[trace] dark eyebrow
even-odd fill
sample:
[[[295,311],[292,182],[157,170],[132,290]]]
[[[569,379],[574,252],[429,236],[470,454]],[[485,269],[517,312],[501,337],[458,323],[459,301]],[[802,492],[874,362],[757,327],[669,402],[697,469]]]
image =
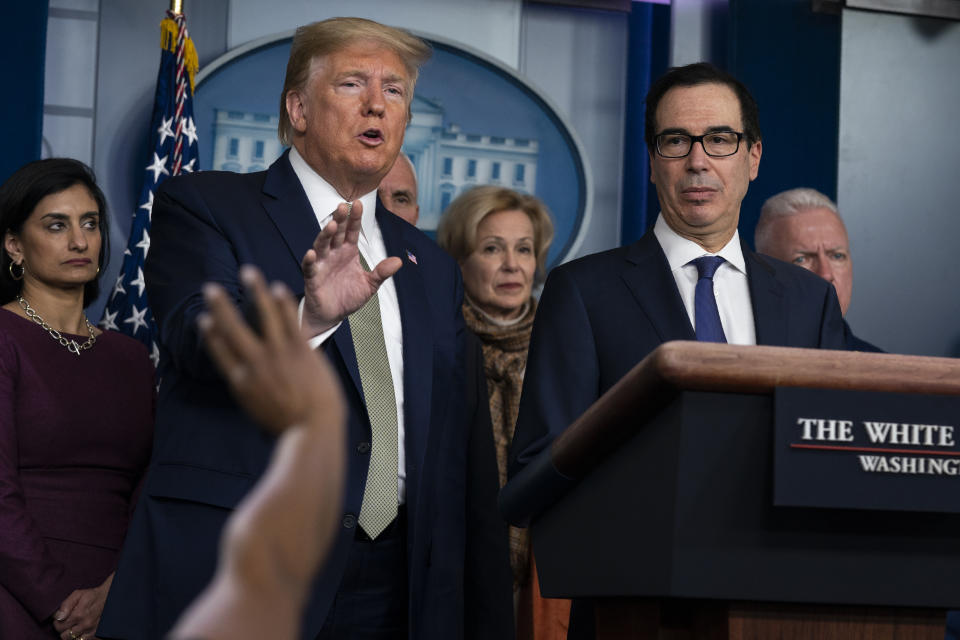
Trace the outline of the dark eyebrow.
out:
[[[714,133],[731,132],[737,132],[734,128],[728,125],[721,125],[719,126],[709,127],[705,133],[706,134]]]
[[[66,214],[54,212],[50,212],[41,217],[41,219],[51,218],[57,220],[68,220],[69,216]],[[90,211],[82,214],[81,215],[82,218],[91,217],[99,217],[100,213],[97,211]]]
[[[707,135],[712,133],[731,132],[737,131],[733,127],[726,125],[719,125],[707,128],[703,135]],[[685,128],[670,128],[662,131],[658,135],[678,134],[690,136],[695,135]]]

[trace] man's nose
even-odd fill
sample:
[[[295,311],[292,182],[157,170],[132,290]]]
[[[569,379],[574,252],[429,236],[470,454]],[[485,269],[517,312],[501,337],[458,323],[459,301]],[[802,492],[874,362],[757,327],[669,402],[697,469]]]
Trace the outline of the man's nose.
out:
[[[385,101],[382,88],[376,83],[371,82],[367,87],[364,98],[364,104],[366,113],[373,115],[379,116],[383,114],[385,109]]]
[[[829,282],[834,282],[834,275],[831,263],[825,251],[821,249],[818,253],[814,271],[821,277]]]
[[[708,166],[709,157],[706,152],[701,141],[693,142],[689,153],[686,157],[688,171],[689,170],[697,172],[705,170]]]

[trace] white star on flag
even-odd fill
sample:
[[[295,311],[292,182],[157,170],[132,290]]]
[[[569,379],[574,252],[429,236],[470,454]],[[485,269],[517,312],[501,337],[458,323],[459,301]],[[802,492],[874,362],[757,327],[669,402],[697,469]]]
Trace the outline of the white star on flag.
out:
[[[123,286],[123,278],[124,276],[122,272],[117,278],[113,290],[112,295],[117,295],[121,293],[127,293]]]
[[[144,290],[146,285],[142,269],[138,267],[137,272],[137,279],[131,281],[131,285],[136,286],[139,292],[139,296],[143,296]]]
[[[135,246],[143,250],[143,255],[145,261],[150,247],[150,239],[149,234],[146,228],[143,231],[142,239]]]
[[[135,304],[131,306],[131,315],[122,322],[128,324],[134,324],[131,330],[134,334],[141,326],[147,329],[148,325],[144,318],[149,308],[145,307],[140,311]]]
[[[197,156],[198,136],[196,123],[193,118],[193,80],[197,70],[195,48],[187,32],[185,16],[167,11],[161,27],[161,49],[154,104],[149,128],[150,148],[144,155],[147,162],[140,175],[138,195],[129,232],[120,275],[104,311],[102,324],[136,339],[147,347],[154,366],[159,366],[160,353],[157,337],[158,331],[146,295],[145,260],[152,244],[150,229],[154,205],[162,209],[163,200],[155,193],[164,181],[174,176],[202,170]]]
[[[118,312],[109,313],[109,310],[105,310],[102,318],[100,322],[101,327],[106,330],[112,330],[117,331],[118,327],[115,321]]]
[[[172,115],[169,119],[162,118],[161,124],[157,131],[160,136],[160,139],[158,145],[163,145],[163,144],[167,137],[174,137],[174,132],[172,129],[172,125],[174,119]]]
[[[154,175],[153,178],[154,183],[156,183],[160,175],[169,175],[169,172],[166,167],[165,164],[167,160],[167,156],[165,156],[161,159],[155,151],[153,154],[153,163],[145,168],[148,171],[152,171]]]
[[[152,211],[154,200],[154,192],[149,190],[147,201],[143,204],[138,207],[141,209],[145,209],[150,217],[152,222]]]
[[[194,144],[198,139],[197,130],[193,121],[192,117],[186,119],[183,129],[182,134],[188,138],[190,145]]]

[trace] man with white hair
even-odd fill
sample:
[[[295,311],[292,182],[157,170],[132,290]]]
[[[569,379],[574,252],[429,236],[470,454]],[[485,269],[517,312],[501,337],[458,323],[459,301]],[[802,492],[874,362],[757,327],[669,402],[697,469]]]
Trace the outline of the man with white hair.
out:
[[[853,274],[848,235],[835,203],[827,196],[811,188],[795,188],[774,195],[764,203],[755,231],[755,246],[757,251],[810,270],[835,286],[842,313],[845,317],[851,300]],[[848,350],[882,352],[879,348],[853,335],[848,324],[844,320],[844,334]]]

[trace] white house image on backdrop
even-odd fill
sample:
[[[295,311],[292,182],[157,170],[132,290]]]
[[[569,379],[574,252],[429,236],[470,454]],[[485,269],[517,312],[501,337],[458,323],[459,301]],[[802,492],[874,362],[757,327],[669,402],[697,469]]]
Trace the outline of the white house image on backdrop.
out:
[[[465,133],[455,124],[444,125],[444,109],[439,102],[415,95],[412,107],[412,120],[406,132],[403,150],[410,158],[416,170],[419,189],[420,218],[418,226],[428,230],[435,230],[442,212],[457,195],[476,185],[489,184],[501,185],[528,194],[535,193],[539,141],[525,138],[514,138],[478,133]],[[240,172],[261,171],[284,151],[276,136],[278,117],[218,108],[215,113],[213,169]]]

